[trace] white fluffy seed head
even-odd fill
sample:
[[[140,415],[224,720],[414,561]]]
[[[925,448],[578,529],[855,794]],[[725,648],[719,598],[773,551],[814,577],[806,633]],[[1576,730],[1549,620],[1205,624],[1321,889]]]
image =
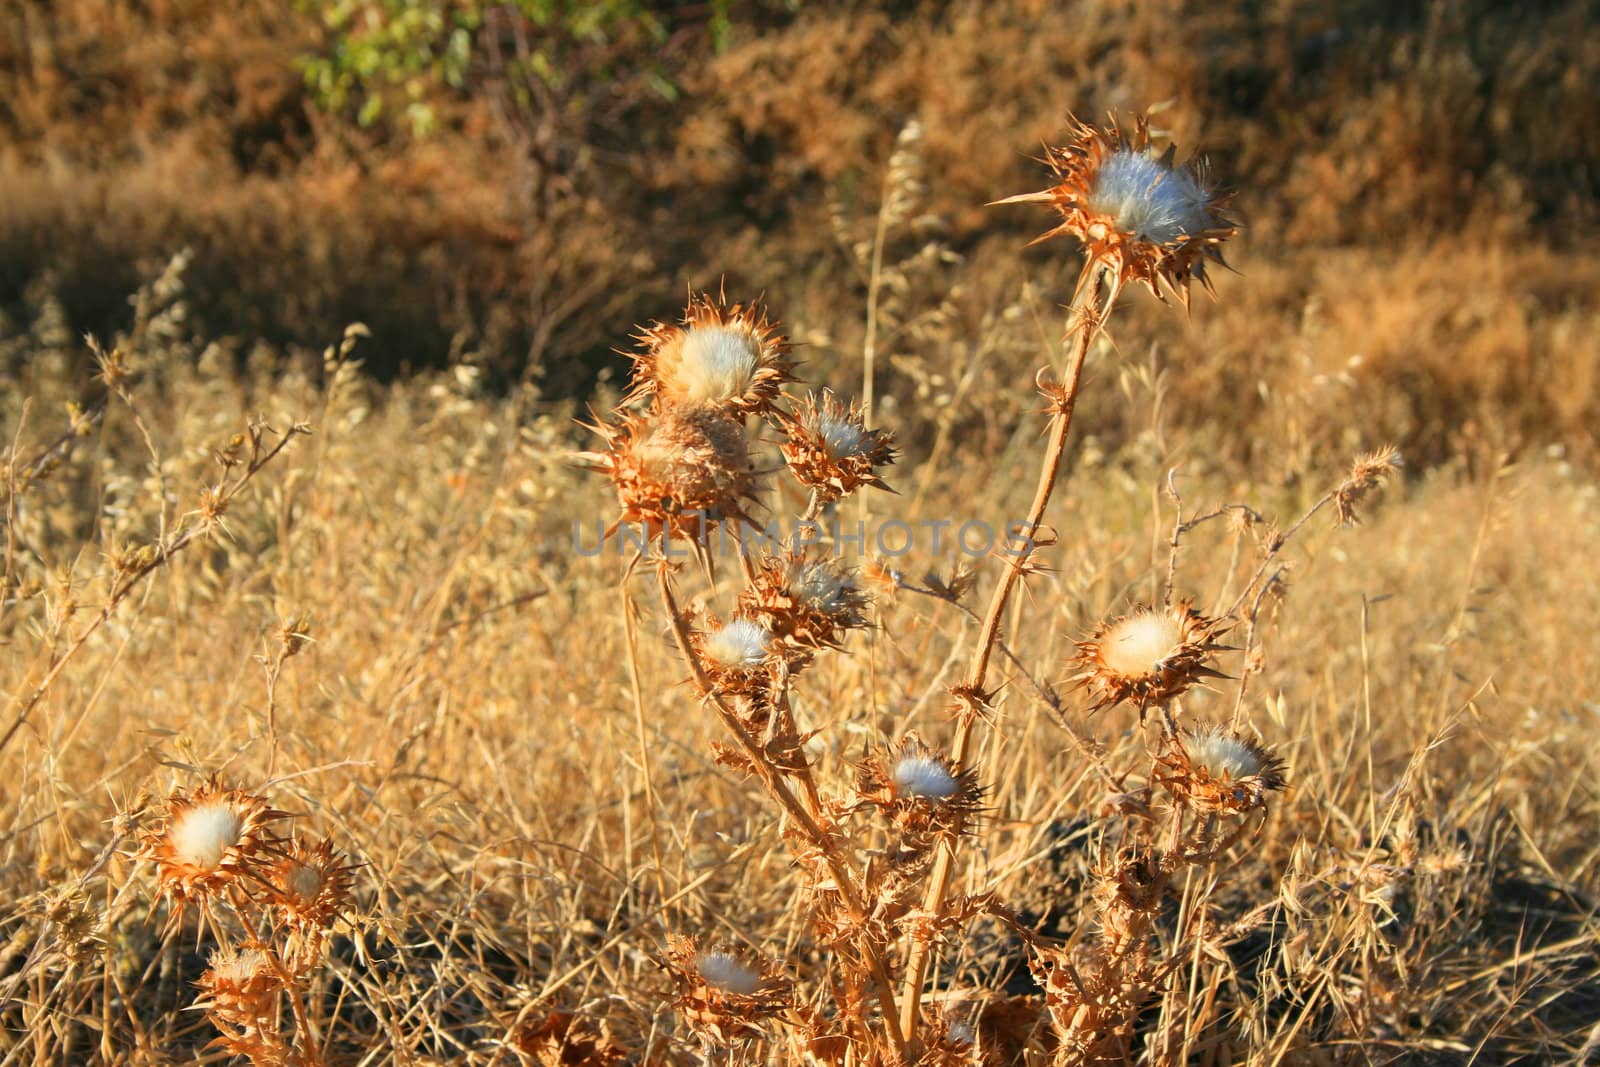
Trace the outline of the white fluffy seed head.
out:
[[[228,849],[238,845],[243,824],[243,815],[229,804],[221,801],[210,801],[188,809],[179,816],[170,830],[171,851],[180,861],[202,870],[211,870],[220,865]]]
[[[1222,781],[1236,781],[1259,774],[1264,768],[1263,757],[1244,741],[1216,728],[1208,728],[1189,733],[1184,738],[1184,746],[1192,765],[1205,771],[1211,778]]]
[[[767,656],[770,640],[769,632],[756,622],[748,619],[734,619],[719,629],[707,633],[702,646],[706,655],[721,666],[734,669],[751,669],[759,666]]]
[[[727,402],[743,396],[752,383],[762,355],[760,340],[748,330],[726,325],[705,325],[688,328],[682,341],[681,356],[676,372],[683,395],[691,401]]]
[[[705,982],[721,992],[742,996],[753,996],[761,989],[761,974],[757,968],[741,960],[732,952],[717,950],[701,953],[696,962],[698,972]]]
[[[959,783],[956,777],[937,759],[924,755],[909,754],[900,757],[893,767],[893,779],[897,795],[933,801],[947,800],[959,790]]]
[[[1128,617],[1110,627],[1100,642],[1099,653],[1101,661],[1108,670],[1124,676],[1137,677],[1155,673],[1158,664],[1177,652],[1183,645],[1183,632],[1179,620],[1171,612],[1145,611]]]
[[[1121,232],[1134,234],[1138,239],[1161,245],[1171,244],[1182,236],[1201,233],[1210,227],[1209,198],[1205,190],[1188,170],[1167,168],[1150,151],[1122,148],[1113,153],[1101,166],[1095,176],[1088,200],[1089,209],[1113,219]]]
[[[838,460],[863,454],[870,449],[871,443],[860,419],[845,411],[834,411],[824,410],[817,415],[816,428],[831,458]]]

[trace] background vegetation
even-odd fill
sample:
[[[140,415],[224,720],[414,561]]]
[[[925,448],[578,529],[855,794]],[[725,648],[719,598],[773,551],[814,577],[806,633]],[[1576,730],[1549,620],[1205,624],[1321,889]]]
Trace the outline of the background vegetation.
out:
[[[1074,516],[1017,650],[1049,677],[1065,677],[1072,639],[1164,577],[1168,468],[1193,502],[1243,499],[1290,519],[1364,449],[1399,444],[1407,482],[1355,531],[1317,530],[1302,542],[1257,693],[1296,783],[1233,878],[1257,935],[1215,961],[1219,1008],[1200,1052],[1215,1062],[1587,1062],[1600,1042],[1595,860],[1600,512],[1593,427],[1600,418],[1599,40],[1590,3],[1151,3],[657,4],[21,0],[0,10],[0,421],[9,463],[0,730],[19,724],[0,757],[0,1052],[7,1062],[163,1063],[200,1053],[213,1034],[186,1005],[203,956],[144,920],[153,888],[123,853],[125,822],[199,768],[258,783],[366,865],[317,1010],[333,1053],[353,1061],[516,1063],[518,1029],[556,1009],[582,1012],[637,1060],[694,1062],[650,954],[668,929],[714,930],[808,953],[784,851],[755,792],[715,766],[658,619],[638,623],[651,774],[641,765],[615,558],[574,557],[571,518],[609,516],[607,489],[565,467],[582,405],[614,402],[633,324],[677,314],[686,286],[766,293],[817,381],[857,390],[871,289],[879,312],[875,422],[896,430],[907,456],[874,507],[908,519],[1017,512],[1037,445],[1033,369],[1051,358],[1077,259],[1058,246],[1024,250],[1040,219],[982,205],[1043,183],[1034,155],[1065,117],[1150,107],[1178,145],[1203,147],[1245,226],[1218,289],[1186,316],[1129,299],[1092,365],[1059,514]],[[968,873],[1054,923],[1081,909],[1091,860],[1082,829],[1104,800],[1046,712],[1016,693],[989,758],[1006,769],[996,848]],[[882,604],[879,630],[809,678],[802,708],[841,760],[879,730],[923,721],[967,635],[948,606],[902,595]],[[226,442],[252,417],[313,428],[256,478],[209,534],[119,594],[129,555],[195,523]],[[1014,963],[1000,937],[950,954],[949,987],[996,988]],[[94,903],[93,960],[65,961],[51,910],[75,886]],[[1230,549],[1223,537],[1185,550],[1185,582],[1220,598]],[[266,687],[275,634],[304,615],[315,640]],[[119,605],[19,719],[72,640],[111,603]],[[348,358],[322,355],[357,320],[372,333]],[[1114,750],[1138,741],[1114,716],[1089,725]],[[126,373],[98,366],[86,332],[122,351]],[[952,559],[914,557],[906,572],[949,571]]]

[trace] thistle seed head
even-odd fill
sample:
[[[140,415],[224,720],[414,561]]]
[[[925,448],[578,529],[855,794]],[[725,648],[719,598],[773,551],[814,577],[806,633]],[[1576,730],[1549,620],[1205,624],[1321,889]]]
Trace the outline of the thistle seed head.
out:
[[[1286,783],[1283,760],[1255,740],[1240,736],[1219,726],[1212,725],[1184,729],[1169,741],[1168,749],[1161,757],[1156,778],[1178,801],[1209,814],[1241,814],[1263,805],[1268,792],[1282,789]]]
[[[329,841],[323,840],[312,846],[297,838],[290,843],[269,871],[270,899],[281,922],[300,933],[307,934],[326,929],[350,903],[355,867],[344,863]]]
[[[724,696],[749,698],[756,706],[764,706],[762,699],[769,686],[771,669],[777,662],[772,635],[757,619],[737,616],[724,623],[711,619],[690,633],[691,649],[710,684]]]
[[[839,646],[848,632],[867,626],[866,611],[870,598],[860,586],[855,572],[836,558],[813,558],[797,551],[782,555],[765,557],[754,565],[752,579],[740,596],[740,613],[759,619],[786,646],[785,659],[797,667],[813,649]]]
[[[721,1047],[760,1036],[762,1021],[785,1011],[792,1003],[792,986],[779,965],[736,946],[718,945],[702,950],[693,938],[672,935],[660,963],[676,986],[675,1006],[698,1036],[709,1044]]]
[[[931,749],[917,734],[911,732],[894,749],[872,752],[858,765],[856,788],[860,806],[878,807],[908,838],[907,843],[914,848],[927,844],[930,836],[958,834],[971,831],[971,817],[981,810],[982,793],[975,771],[963,770],[944,755]]]
[[[630,399],[649,397],[660,407],[707,404],[741,412],[770,412],[783,384],[793,379],[789,344],[759,303],[728,305],[707,295],[691,295],[680,325],[654,324],[636,335],[642,350],[630,355],[635,364],[634,383]]]
[[[866,485],[888,489],[876,471],[892,463],[896,455],[891,433],[866,429],[859,406],[842,404],[829,390],[810,394],[797,413],[779,415],[779,423],[784,435],[780,448],[791,471],[800,482],[815,493],[823,504],[835,501]]]
[[[1175,166],[1172,148],[1158,155],[1151,146],[1148,119],[1140,117],[1130,133],[1111,120],[1104,128],[1072,120],[1066,145],[1047,148],[1046,160],[1058,180],[1049,190],[1007,198],[999,203],[1048,202],[1062,220],[1039,241],[1060,234],[1075,237],[1084,245],[1090,265],[1101,265],[1115,272],[1118,288],[1130,281],[1144,284],[1159,298],[1166,299],[1163,286],[1187,304],[1193,280],[1210,289],[1205,267],[1208,261],[1224,265],[1220,245],[1239,231],[1236,224],[1224,214],[1225,199],[1208,188],[1203,165]]]
[[[701,545],[711,530],[726,520],[748,518],[746,508],[755,502],[759,481],[750,453],[742,417],[712,405],[683,405],[641,415],[626,414],[617,422],[591,427],[606,438],[606,452],[578,454],[577,461],[612,478],[622,511],[618,521],[643,525],[649,539],[677,538]]]
[[[1090,693],[1092,711],[1126,702],[1136,703],[1141,710],[1164,705],[1206,678],[1222,676],[1208,664],[1216,652],[1226,649],[1215,641],[1226,627],[1196,612],[1187,600],[1170,606],[1145,607],[1102,624],[1088,639],[1077,643],[1077,685]]]
[[[193,792],[175,791],[167,800],[165,813],[157,825],[143,832],[139,858],[155,862],[162,895],[175,905],[174,920],[189,902],[206,907],[210,899],[230,889],[249,891],[247,880],[259,875],[279,850],[281,841],[273,825],[287,815],[270,807],[262,797],[224,786],[214,777]]]

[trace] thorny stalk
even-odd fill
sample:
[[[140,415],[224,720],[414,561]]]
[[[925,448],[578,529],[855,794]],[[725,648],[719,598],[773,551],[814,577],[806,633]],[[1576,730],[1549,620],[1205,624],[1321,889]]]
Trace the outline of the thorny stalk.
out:
[[[971,667],[965,680],[956,689],[956,727],[949,758],[958,766],[966,768],[975,724],[987,710],[986,688],[991,660],[999,635],[1000,622],[1016,584],[1026,571],[1043,524],[1043,518],[1059,474],[1087,354],[1113,307],[1118,293],[1114,274],[1098,262],[1090,261],[1080,279],[1069,312],[1068,354],[1063,381],[1044,388],[1050,403],[1049,440],[1043,456],[1035,495],[1024,524],[1017,533],[1021,548],[1002,571],[983,620]],[[920,1003],[933,950],[931,942],[918,939],[910,947],[901,999],[901,1031],[913,1038],[920,1015]],[[942,916],[954,866],[956,837],[943,837],[937,850],[924,901],[924,911],[936,919]]]
[[[800,801],[771,764],[764,749],[723,700],[701,666],[691,646],[687,623],[676,601],[667,564],[661,560],[657,568],[661,598],[679,653],[688,667],[695,684],[744,751],[764,786],[823,858],[847,913],[863,929],[867,916],[862,893],[852,870],[839,853],[835,842]],[[907,1045],[904,1026],[896,1010],[892,978],[880,946],[863,934],[857,942],[872,974],[875,992],[889,1037],[902,1055]]]

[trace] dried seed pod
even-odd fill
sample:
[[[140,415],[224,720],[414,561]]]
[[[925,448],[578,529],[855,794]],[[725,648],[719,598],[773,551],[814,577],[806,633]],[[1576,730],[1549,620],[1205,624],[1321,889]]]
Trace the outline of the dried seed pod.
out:
[[[853,403],[846,407],[827,390],[809,395],[798,413],[779,415],[779,423],[785,437],[779,447],[792,473],[824,503],[832,502],[866,485],[888,489],[876,470],[892,463],[896,454],[890,432],[866,429],[860,409]]]
[[[284,989],[282,977],[267,946],[251,943],[238,948],[224,946],[211,955],[209,967],[195,983],[201,994],[194,1007],[203,1009],[220,1035],[212,1044],[225,1049],[230,1055],[246,1057],[251,1063],[288,1063],[290,1052],[281,1031],[281,999]]]
[[[268,898],[281,923],[303,935],[325,930],[349,904],[356,866],[344,864],[329,841],[324,840],[311,847],[299,839],[294,839],[267,872]]]
[[[662,964],[676,987],[675,1007],[682,1013],[694,1032],[711,1045],[725,1047],[733,1042],[760,1036],[760,1022],[782,1012],[792,1004],[792,986],[777,963],[761,959],[743,948],[721,945],[702,950],[693,938],[670,936]]]
[[[760,303],[728,305],[707,295],[691,295],[680,325],[656,323],[637,334],[642,350],[629,354],[636,366],[629,401],[649,397],[659,409],[680,405],[712,405],[738,412],[770,412],[783,384],[793,380],[789,344]]]
[[[617,523],[640,523],[648,540],[679,539],[702,546],[709,532],[727,519],[747,519],[746,506],[755,502],[759,479],[749,451],[743,419],[713,405],[677,406],[644,415],[627,414],[618,422],[591,427],[607,439],[607,452],[581,453],[575,458],[586,467],[606,474],[614,484],[622,511]]]
[[[1187,600],[1170,606],[1144,608],[1101,624],[1088,639],[1077,643],[1076,664],[1080,671],[1073,680],[1090,694],[1092,711],[1122,703],[1135,703],[1141,712],[1150,707],[1163,705],[1205,679],[1225,677],[1208,665],[1208,659],[1228,647],[1215,642],[1227,626],[1195,611]]]
[[[761,619],[775,638],[804,650],[839,646],[847,632],[867,626],[866,609],[871,599],[859,584],[855,572],[835,558],[808,558],[804,553],[792,552],[779,556],[766,557],[755,564],[752,579],[741,594],[739,604],[742,614]]]
[[[1216,814],[1241,814],[1263,805],[1268,792],[1282,789],[1286,783],[1283,760],[1255,740],[1239,736],[1219,726],[1212,725],[1185,729],[1169,740],[1167,750],[1160,758],[1156,779],[1179,801],[1201,811]]]
[[[153,861],[157,867],[160,894],[175,905],[174,921],[188,903],[196,903],[204,910],[216,896],[230,891],[249,892],[245,879],[256,879],[279,850],[281,840],[271,824],[288,816],[270,807],[263,798],[239,789],[227,788],[214,777],[190,794],[178,789],[168,797],[164,819],[143,834],[139,858]]]
[[[1219,246],[1239,231],[1236,224],[1223,213],[1224,200],[1208,188],[1203,163],[1177,168],[1172,147],[1158,156],[1150,143],[1148,118],[1139,117],[1130,133],[1121,129],[1113,118],[1104,129],[1071,119],[1067,145],[1047,148],[1046,160],[1058,181],[1048,190],[1006,198],[998,203],[1049,203],[1061,215],[1061,222],[1038,240],[1063,234],[1075,237],[1084,245],[1089,263],[1103,265],[1116,273],[1118,288],[1130,281],[1142,283],[1164,300],[1163,284],[1188,305],[1192,280],[1211,289],[1204,267],[1209,260],[1225,267]]]
[[[961,769],[944,756],[929,748],[916,733],[908,734],[895,749],[870,753],[858,767],[856,790],[860,803],[879,808],[900,830],[913,837],[934,834],[957,834],[970,831],[971,817],[981,809],[982,792],[975,771]]]

